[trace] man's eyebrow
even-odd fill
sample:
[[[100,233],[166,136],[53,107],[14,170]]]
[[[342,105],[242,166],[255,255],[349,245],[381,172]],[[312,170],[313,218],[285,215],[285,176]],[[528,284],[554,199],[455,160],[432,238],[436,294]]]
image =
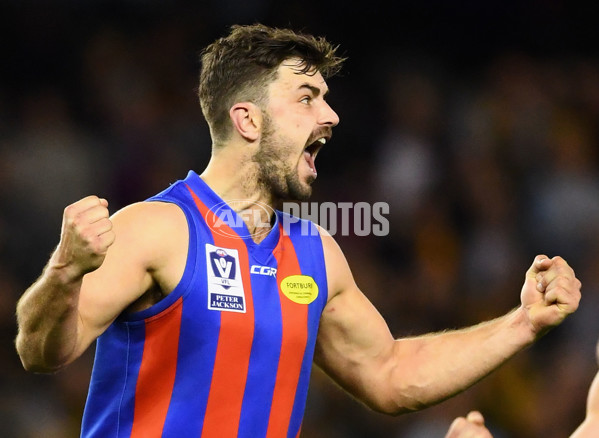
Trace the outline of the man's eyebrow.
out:
[[[315,97],[319,96],[321,94],[321,90],[320,88],[307,83],[303,83],[297,88],[300,89],[307,89],[311,91]],[[327,96],[329,92],[328,88],[323,94],[323,98]]]

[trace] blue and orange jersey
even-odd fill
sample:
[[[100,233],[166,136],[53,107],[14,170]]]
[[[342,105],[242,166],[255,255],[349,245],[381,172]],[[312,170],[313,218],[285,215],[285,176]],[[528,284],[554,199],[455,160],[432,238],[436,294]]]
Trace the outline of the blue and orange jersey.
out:
[[[176,203],[187,217],[190,238],[186,266],[181,280],[175,289],[161,301],[144,311],[119,316],[97,340],[94,364],[82,427],[82,437],[123,438],[239,437],[254,438],[299,437],[307,395],[319,320],[327,300],[327,284],[322,242],[314,224],[276,211],[274,226],[259,244],[253,241],[242,218],[192,171],[187,176],[148,200]]]

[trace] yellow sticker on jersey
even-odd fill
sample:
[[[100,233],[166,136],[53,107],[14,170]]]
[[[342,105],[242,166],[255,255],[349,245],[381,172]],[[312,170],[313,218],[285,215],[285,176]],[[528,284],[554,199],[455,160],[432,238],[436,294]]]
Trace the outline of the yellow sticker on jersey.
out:
[[[280,288],[284,295],[292,301],[299,304],[309,304],[317,298],[318,294],[318,287],[315,281],[312,277],[304,275],[293,275],[285,278],[281,281]]]

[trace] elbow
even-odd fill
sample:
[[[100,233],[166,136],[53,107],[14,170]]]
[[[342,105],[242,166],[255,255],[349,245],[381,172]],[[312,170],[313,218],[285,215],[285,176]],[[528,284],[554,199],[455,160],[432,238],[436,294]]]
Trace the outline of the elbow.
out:
[[[371,409],[379,413],[391,416],[398,416],[409,413],[415,412],[423,409],[427,407],[427,405],[423,403],[416,402],[410,403],[406,403],[406,399],[399,402],[391,399],[388,403],[381,403],[374,405],[370,405]]]
[[[45,364],[38,363],[32,362],[27,362],[21,358],[22,365],[27,372],[43,374],[53,374],[59,371],[63,367],[50,367]]]
[[[394,384],[387,384],[384,391],[377,392],[385,395],[369,404],[370,408],[380,413],[392,416],[397,416],[422,410],[435,404],[437,401],[428,394],[427,387],[423,386],[398,382]],[[395,380],[391,378],[389,381],[393,382]]]
[[[66,365],[52,365],[39,361],[31,360],[25,356],[20,355],[21,362],[23,367],[27,372],[43,374],[53,374],[61,370]]]
[[[432,382],[417,373],[409,372],[411,371],[394,365],[390,367],[382,367],[382,371],[370,374],[373,378],[363,384],[362,398],[367,406],[373,411],[390,416],[397,416],[422,410],[436,403],[436,399],[431,395]]]
[[[404,408],[388,403],[390,404],[368,404],[368,407],[372,410],[378,413],[386,415],[395,417],[410,412],[410,411]]]
[[[22,365],[26,372],[51,374],[56,373],[66,366],[66,362],[60,362],[50,363],[44,359],[41,355],[35,353],[35,349],[32,346],[32,342],[27,341],[20,335],[18,335],[15,344],[16,349]]]
[[[428,408],[441,402],[450,396],[439,391],[439,386],[434,376],[427,372],[423,372],[420,368],[416,367],[396,366],[392,367],[387,375],[386,383],[387,393],[386,414],[397,416],[403,414],[415,412]]]
[[[23,367],[27,372],[45,374],[52,374],[56,373],[62,369],[67,365],[65,364],[49,364],[42,361],[35,360],[30,358],[25,355],[19,355]]]
[[[430,405],[417,398],[412,396],[412,392],[407,388],[396,388],[392,391],[386,392],[382,391],[378,392],[379,397],[365,400],[367,407],[376,412],[391,416],[397,416],[422,410]]]

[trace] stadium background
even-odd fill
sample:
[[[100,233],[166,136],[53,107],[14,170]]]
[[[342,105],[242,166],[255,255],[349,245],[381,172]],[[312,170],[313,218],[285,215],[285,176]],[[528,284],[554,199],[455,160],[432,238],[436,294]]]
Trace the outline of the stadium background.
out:
[[[0,9],[0,427],[5,438],[76,438],[90,373],[92,351],[55,376],[25,374],[14,351],[14,304],[24,289],[37,277],[58,239],[63,207],[90,192],[109,198],[112,211],[157,192],[191,168],[201,171],[209,156],[209,137],[195,97],[199,50],[236,23],[262,22],[328,36],[349,58],[343,75],[330,80],[330,102],[342,118],[333,140],[319,155],[314,201],[389,202],[391,231],[388,237],[338,236],[359,283],[386,319],[396,336],[460,327],[502,314],[517,305],[524,272],[537,252],[565,256],[584,282],[581,309],[560,327],[463,394],[422,412],[391,418],[366,410],[315,371],[302,436],[317,438],[441,438],[454,417],[479,408],[497,438],[564,438],[583,419],[586,390],[596,369],[594,350],[599,334],[597,277],[599,273],[599,175],[597,151],[599,112],[599,68],[597,28],[591,9],[563,0],[460,2],[459,6],[432,0],[393,2],[373,0],[355,5],[339,1],[214,0],[165,2],[146,0],[101,1],[1,0]]]

